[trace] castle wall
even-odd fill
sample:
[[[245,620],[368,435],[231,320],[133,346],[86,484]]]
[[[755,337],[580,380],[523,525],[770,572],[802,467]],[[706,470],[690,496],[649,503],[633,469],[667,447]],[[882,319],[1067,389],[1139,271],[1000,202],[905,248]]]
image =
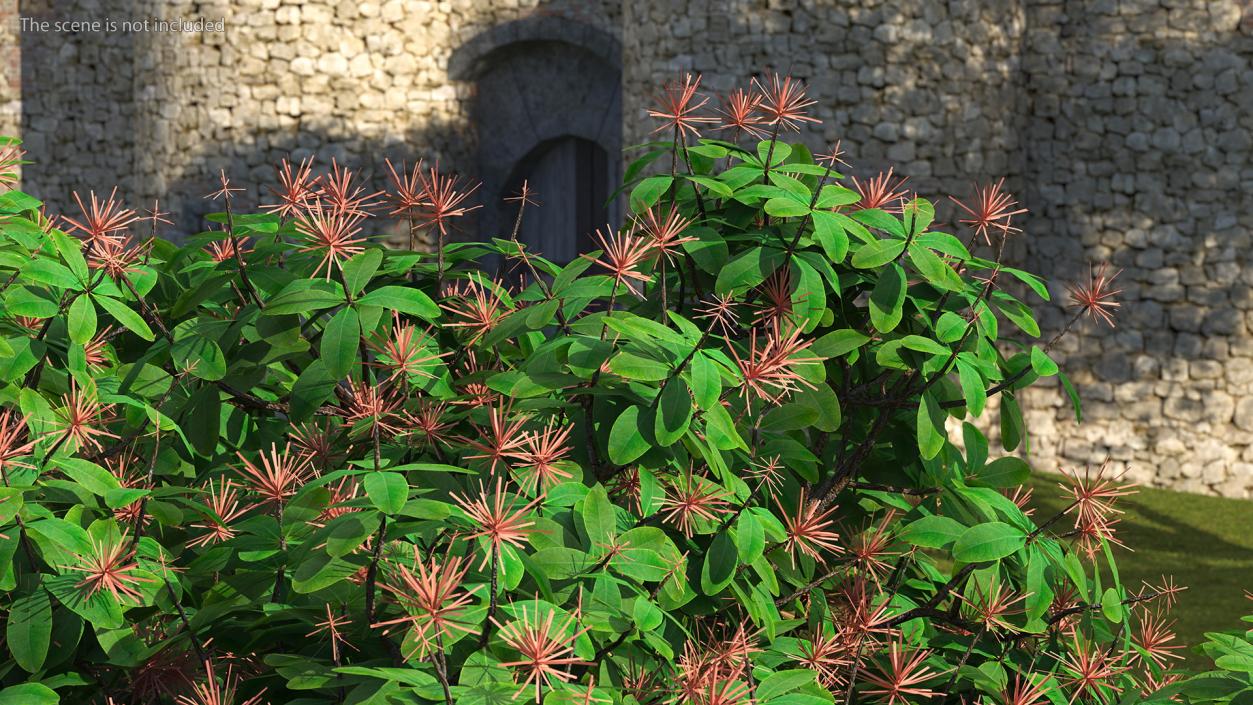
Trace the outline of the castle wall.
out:
[[[72,190],[121,188],[133,206],[161,197],[163,209],[183,213],[182,227],[195,225],[219,167],[251,189],[244,201],[261,203],[276,160],[313,154],[364,169],[379,186],[382,157],[439,159],[442,167],[476,177],[485,158],[513,152],[509,134],[476,135],[475,109],[533,120],[534,105],[551,114],[563,90],[551,75],[595,55],[612,65],[620,57],[623,145],[648,139],[646,110],[661,83],[686,71],[700,72],[709,93],[724,93],[757,73],[777,70],[805,80],[821,123],[799,136],[816,148],[840,139],[858,177],[894,164],[914,190],[939,202],[942,221],[955,219],[945,196],[969,197],[972,182],[1001,178],[1031,212],[1013,246],[1013,260],[1050,277],[1053,302],[1041,310],[1045,337],[1066,326],[1065,284],[1085,276],[1089,262],[1108,260],[1121,269],[1123,310],[1113,333],[1085,320],[1055,351],[1085,397],[1086,421],[1077,427],[1061,392],[1045,386],[1024,396],[1036,465],[1045,469],[1099,462],[1109,455],[1142,481],[1194,491],[1247,497],[1253,489],[1253,356],[1247,254],[1253,221],[1253,10],[1240,0],[632,0],[401,1],[243,0],[227,3],[185,0],[40,0],[23,3],[23,14],[224,18],[225,33],[21,35],[21,133],[38,163],[25,169],[25,187],[62,209]],[[560,40],[564,32],[571,47],[529,56],[485,84],[518,84],[518,100],[476,94],[486,61],[503,61],[498,49]],[[13,105],[12,35],[0,25],[0,126]],[[14,1],[0,0],[0,20]]]
[[[862,0],[852,3],[757,0],[690,0],[672,3],[628,4],[625,14],[627,125],[641,139],[650,88],[682,71],[701,72],[706,86],[721,91],[745,84],[749,72],[778,70],[805,80],[822,123],[800,136],[813,146],[841,139],[859,177],[893,164],[911,188],[934,200],[971,194],[967,181],[1006,178],[1006,185],[1030,210],[1011,258],[1050,279],[1053,303],[1043,307],[1041,325],[1047,339],[1070,320],[1064,284],[1087,276],[1089,262],[1112,261],[1123,289],[1120,325],[1113,333],[1085,320],[1054,350],[1085,400],[1085,421],[1078,427],[1061,388],[1034,388],[1023,397],[1035,466],[1053,469],[1112,460],[1127,464],[1129,477],[1151,484],[1246,498],[1253,489],[1253,364],[1249,341],[1252,270],[1245,266],[1253,219],[1253,69],[1253,10],[1237,0],[1020,0],[992,3],[975,0]],[[941,217],[954,222],[954,207],[940,202]]]
[[[182,228],[193,228],[210,207],[200,196],[213,190],[219,168],[249,190],[240,196],[247,204],[265,203],[274,180],[273,163],[313,155],[326,167],[332,158],[362,172],[380,189],[383,184],[383,158],[439,160],[441,168],[474,176],[477,140],[469,121],[475,82],[449,78],[450,62],[456,50],[497,27],[522,19],[566,18],[616,34],[619,21],[615,2],[557,1],[516,0],[511,2],[393,0],[364,2],[267,0],[208,2],[197,0],[41,0],[46,5],[23,12],[62,18],[115,17],[222,20],[226,31],[23,35],[26,98],[23,107],[23,132],[39,162],[29,167],[25,186],[59,208],[68,207],[71,190],[106,189],[118,183],[132,205],[162,198],[162,209],[178,214]]]

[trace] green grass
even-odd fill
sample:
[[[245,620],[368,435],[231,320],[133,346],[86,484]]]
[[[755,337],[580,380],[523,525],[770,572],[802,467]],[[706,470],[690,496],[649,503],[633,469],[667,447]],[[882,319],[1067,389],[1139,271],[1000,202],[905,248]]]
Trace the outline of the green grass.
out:
[[[1144,580],[1156,585],[1162,575],[1172,575],[1177,584],[1187,586],[1170,616],[1176,618],[1179,638],[1189,646],[1188,665],[1196,667],[1211,666],[1205,657],[1191,653],[1191,648],[1204,641],[1204,632],[1244,629],[1239,617],[1253,612],[1253,603],[1244,597],[1244,590],[1253,588],[1253,501],[1216,498],[1140,487],[1137,494],[1121,499],[1118,506],[1125,511],[1117,535],[1132,551],[1115,547],[1115,556],[1124,585],[1136,590]],[[1035,519],[1042,522],[1067,505],[1058,486],[1059,476],[1040,473],[1033,476]]]

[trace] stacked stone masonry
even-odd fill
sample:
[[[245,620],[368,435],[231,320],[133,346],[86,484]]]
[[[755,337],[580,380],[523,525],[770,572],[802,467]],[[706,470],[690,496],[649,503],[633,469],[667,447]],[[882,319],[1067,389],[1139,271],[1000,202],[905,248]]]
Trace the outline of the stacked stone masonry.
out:
[[[1109,260],[1121,273],[1123,308],[1115,331],[1086,322],[1056,350],[1086,401],[1084,424],[1077,426],[1060,390],[1044,386],[1024,398],[1035,466],[1047,469],[1101,463],[1108,455],[1144,483],[1245,498],[1253,491],[1253,269],[1246,266],[1253,228],[1253,7],[1242,0],[565,0],[262,0],[212,1],[32,0],[22,3],[22,16],[68,19],[139,17],[223,19],[225,32],[61,33],[16,32],[16,0],[0,0],[0,128],[19,131],[37,163],[26,167],[24,187],[64,209],[73,190],[119,188],[135,206],[160,198],[186,232],[201,226],[202,199],[219,169],[254,189],[244,197],[263,202],[278,158],[313,155],[361,169],[381,186],[382,158],[439,160],[442,168],[501,182],[492,169],[547,135],[578,102],[614,107],[618,145],[647,140],[644,112],[661,83],[685,71],[700,72],[709,91],[722,93],[765,71],[785,71],[807,82],[822,123],[799,137],[815,145],[840,139],[858,176],[892,165],[923,196],[970,195],[971,182],[1002,178],[1029,210],[1013,259],[1048,276],[1054,301],[1042,310],[1046,337],[1066,325],[1064,283],[1083,277],[1089,262]],[[570,75],[617,81],[609,90],[571,97]],[[477,128],[503,116],[528,122],[517,134]],[[595,121],[600,112],[584,111],[571,124]]]

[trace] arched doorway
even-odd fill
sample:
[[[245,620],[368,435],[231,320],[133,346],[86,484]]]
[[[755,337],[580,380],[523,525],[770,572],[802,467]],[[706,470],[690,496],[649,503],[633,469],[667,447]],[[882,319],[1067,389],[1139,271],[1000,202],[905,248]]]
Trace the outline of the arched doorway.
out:
[[[592,248],[591,232],[604,224],[619,225],[623,214],[619,199],[606,203],[621,183],[622,130],[620,44],[612,35],[574,20],[550,16],[520,20],[493,28],[469,41],[450,58],[450,75],[459,80],[473,81],[475,96],[471,113],[478,140],[478,169],[485,201],[479,220],[482,238],[510,236],[518,206],[503,199],[515,194],[525,178],[541,206],[527,209],[519,240],[554,262],[567,262]]]
[[[525,180],[529,189],[543,195],[539,208],[533,208],[526,213],[519,230],[519,239],[527,248],[554,262],[563,264],[597,247],[591,235],[596,228],[602,228],[617,217],[607,205],[612,177],[609,156],[599,144],[579,137],[566,136],[542,142],[519,162],[500,199],[519,193]]]

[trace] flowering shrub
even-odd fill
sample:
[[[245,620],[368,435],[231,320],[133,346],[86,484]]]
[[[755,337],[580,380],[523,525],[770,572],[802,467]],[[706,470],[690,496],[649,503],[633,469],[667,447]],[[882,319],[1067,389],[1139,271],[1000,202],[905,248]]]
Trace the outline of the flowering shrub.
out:
[[[260,213],[243,213],[224,175],[210,231],[170,244],[158,206],[142,217],[112,195],[77,198],[80,212],[50,218],[33,197],[12,189],[0,196],[3,335],[0,339],[0,580],[7,628],[0,703],[500,703],[913,703],[979,699],[1012,705],[1125,701],[1169,681],[1177,647],[1163,612],[1178,589],[1172,585],[1123,586],[1112,556],[1121,487],[1105,466],[1070,476],[1071,506],[1058,516],[1033,517],[1026,505],[1029,464],[1011,452],[1028,446],[1017,394],[1044,377],[1073,391],[1048,351],[1025,297],[1048,299],[1043,281],[1001,261],[1021,210],[997,182],[959,205],[956,234],[936,222],[934,206],[891,176],[844,181],[838,145],[821,157],[781,138],[809,118],[802,85],[781,77],[732,94],[716,119],[692,78],[668,87],[653,114],[668,140],[647,145],[628,173],[630,224],[598,231],[599,251],[559,264],[518,244],[518,227],[487,242],[453,242],[450,229],[471,210],[472,186],[431,169],[393,167],[390,191],[370,194],[348,168],[314,176],[312,160],[279,168],[280,189]],[[1113,278],[1102,268],[1073,290],[1074,316],[1113,321]],[[408,225],[410,250],[384,249],[365,234],[374,217],[387,215]],[[999,397],[1000,447],[991,448],[976,420]],[[512,199],[520,224],[537,202],[527,188]],[[476,264],[491,255],[508,265],[495,279]],[[423,231],[439,241],[434,254],[412,250]],[[7,174],[22,156],[11,143],[2,158]]]

